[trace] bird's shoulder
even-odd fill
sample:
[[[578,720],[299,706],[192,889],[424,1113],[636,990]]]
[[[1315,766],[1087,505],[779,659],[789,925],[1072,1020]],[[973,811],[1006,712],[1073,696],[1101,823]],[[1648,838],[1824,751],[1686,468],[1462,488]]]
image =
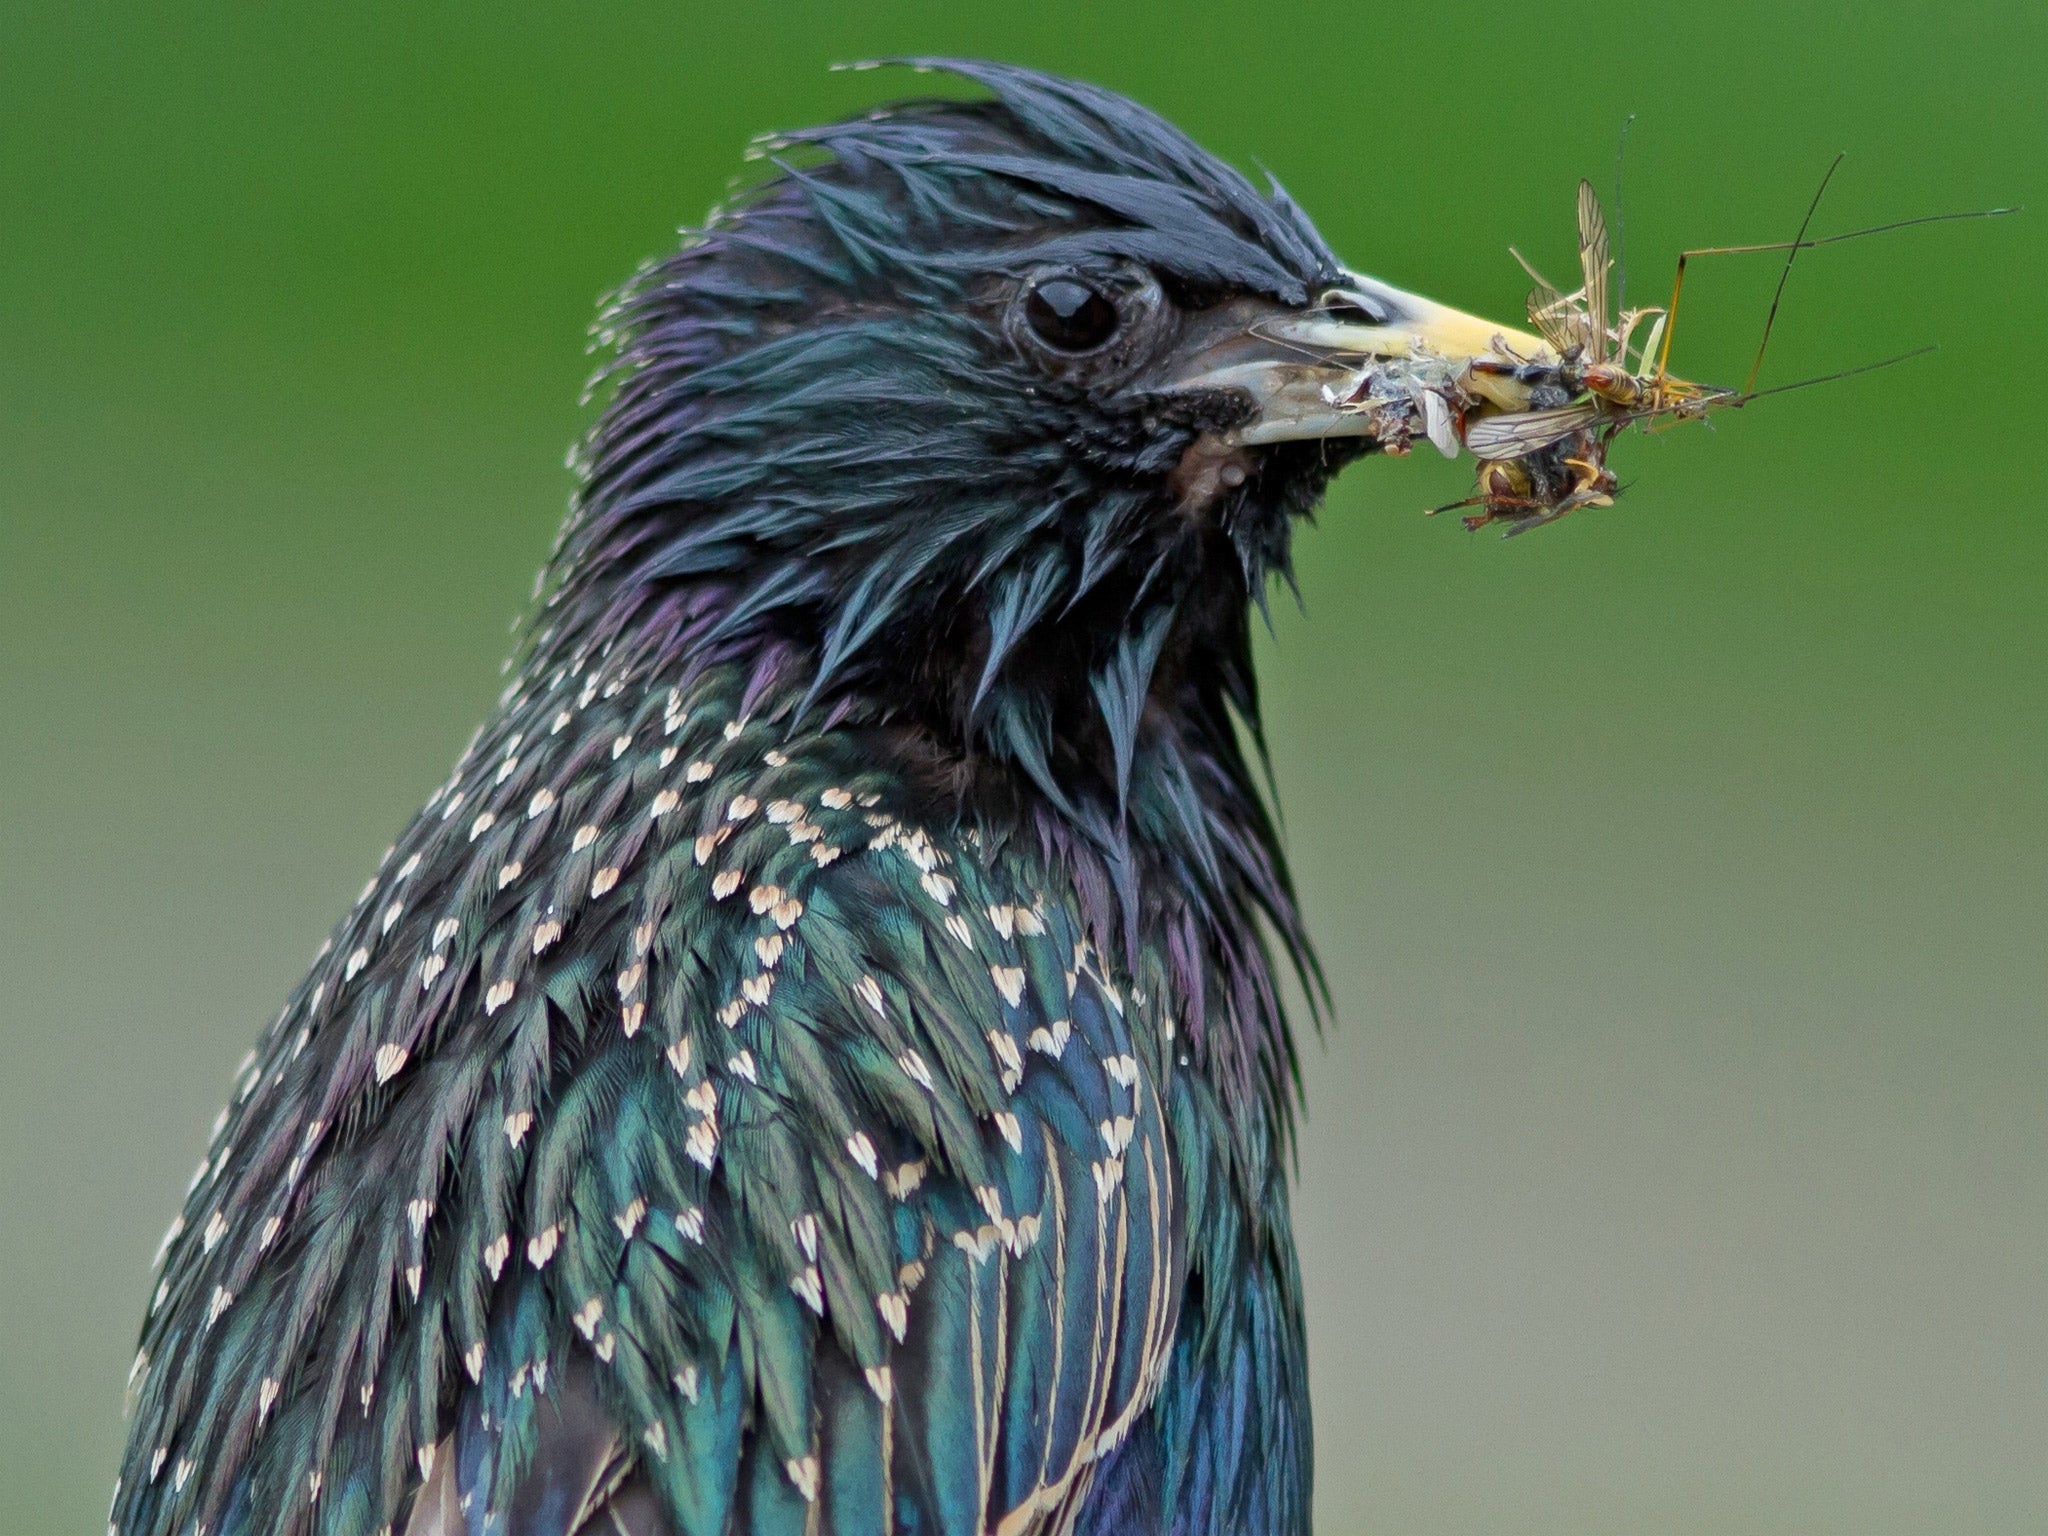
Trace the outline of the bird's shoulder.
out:
[[[1028,840],[930,819],[852,731],[798,731],[730,674],[678,682],[595,666],[538,680],[503,712],[397,845],[243,1073],[170,1242],[138,1365],[139,1388],[118,1509],[124,1529],[376,1530],[456,1448],[449,1430],[463,1414],[466,1495],[509,1502],[549,1487],[568,1504],[612,1494],[621,1467],[684,1529],[720,1529],[737,1501],[871,1503],[915,1496],[945,1527],[1030,1503],[1070,1507],[1086,1463],[1149,1396],[1170,1337],[1177,1249],[1162,1098],[1173,1031],[1163,975],[1111,965],[1093,944],[1072,883]],[[914,1492],[833,1481],[833,1447],[898,1429],[938,1445],[979,1428],[984,1444],[960,1463],[928,1446]],[[530,1471],[572,1379],[611,1432],[573,1497]],[[1004,1347],[951,1339],[965,1317],[1013,1309],[981,1291],[998,1277],[1046,1300]],[[1091,1291],[1049,1285],[1047,1225],[1115,1209],[1121,1234],[1062,1246]],[[1003,1435],[1007,1414],[1033,1415],[1037,1443]],[[1132,1309],[1089,1310],[1132,1276]],[[1051,1339],[1095,1361],[1080,1384]],[[912,1410],[897,1395],[904,1372],[919,1378]]]

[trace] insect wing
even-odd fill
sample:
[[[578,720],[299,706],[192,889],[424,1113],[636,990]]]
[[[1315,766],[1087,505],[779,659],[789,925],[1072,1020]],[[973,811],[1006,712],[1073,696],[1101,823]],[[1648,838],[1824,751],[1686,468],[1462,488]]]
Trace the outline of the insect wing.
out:
[[[1445,458],[1456,459],[1459,449],[1459,440],[1456,426],[1449,407],[1440,394],[1433,390],[1425,389],[1419,393],[1424,415],[1426,436]]]
[[[1518,249],[1511,245],[1508,250],[1534,283],[1526,302],[1526,309],[1531,323],[1554,349],[1562,353],[1575,346],[1583,347],[1578,297],[1563,295]]]
[[[1584,336],[1579,309],[1575,301],[1540,282],[1531,290],[1527,299],[1527,312],[1531,323],[1550,345],[1561,354],[1584,343]]]
[[[1511,459],[1535,453],[1598,421],[1601,409],[1591,401],[1585,401],[1554,409],[1489,416],[1469,425],[1465,433],[1465,445],[1476,457],[1486,460]]]
[[[1597,194],[1589,181],[1581,180],[1578,191],[1578,220],[1586,315],[1588,354],[1593,363],[1605,362],[1608,358],[1608,311],[1609,243],[1603,214]]]

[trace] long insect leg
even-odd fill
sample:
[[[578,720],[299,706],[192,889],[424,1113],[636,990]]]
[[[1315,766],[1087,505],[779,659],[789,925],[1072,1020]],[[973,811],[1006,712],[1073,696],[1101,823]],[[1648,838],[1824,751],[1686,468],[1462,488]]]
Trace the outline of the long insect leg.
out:
[[[1781,385],[1731,396],[1716,403],[1730,407],[1740,407],[1754,400],[1849,378],[1895,366],[1938,350],[1935,344],[1927,344],[1913,350],[1884,359]]]
[[[1660,389],[1668,375],[1668,359],[1675,333],[1679,301],[1687,262],[1692,256],[1712,254],[1733,254],[1742,248],[1724,247],[1682,251],[1679,255],[1671,299],[1666,310],[1664,333],[1657,368],[1657,384]],[[1766,345],[1790,266],[1829,182],[1847,152],[1840,152],[1831,163],[1818,188],[1790,248],[1786,266],[1781,272],[1779,283],[1766,324],[1763,340]],[[1760,346],[1755,366],[1760,367],[1763,348]]]
[[[1818,247],[1919,226],[2009,215],[2020,210],[2012,206],[1919,216],[1809,239],[1687,249],[1679,253],[1671,300],[1663,317],[1664,331],[1661,348],[1646,345],[1644,357],[1652,350],[1658,350],[1656,377],[1659,385],[1665,379],[1676,305],[1689,259],[1697,256],[1760,254]]]
[[[1682,250],[1677,259],[1673,287],[1661,321],[1662,343],[1657,360],[1653,390],[1661,394],[1668,375],[1668,360],[1675,328],[1675,321],[1688,261],[1694,255],[1713,253],[1709,251]]]
[[[1457,501],[1436,506],[1425,509],[1424,515],[1432,517],[1444,512],[1457,510],[1486,502],[1488,498],[1482,494],[1476,494]]]
[[[1781,269],[1753,364],[1744,386],[1745,393],[1754,388],[1793,263],[1805,239],[1807,231],[1834,174],[1847,153],[1840,150],[1825,172],[1786,255],[1785,263]]]

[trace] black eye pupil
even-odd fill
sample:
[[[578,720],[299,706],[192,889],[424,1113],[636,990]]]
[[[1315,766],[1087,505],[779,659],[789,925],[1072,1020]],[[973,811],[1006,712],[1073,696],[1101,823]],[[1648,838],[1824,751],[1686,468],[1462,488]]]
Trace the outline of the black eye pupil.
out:
[[[1063,277],[1050,279],[1037,285],[1025,299],[1025,317],[1035,335],[1048,346],[1060,351],[1077,353],[1094,350],[1106,343],[1116,332],[1119,317],[1115,305],[1095,289],[1077,280]]]

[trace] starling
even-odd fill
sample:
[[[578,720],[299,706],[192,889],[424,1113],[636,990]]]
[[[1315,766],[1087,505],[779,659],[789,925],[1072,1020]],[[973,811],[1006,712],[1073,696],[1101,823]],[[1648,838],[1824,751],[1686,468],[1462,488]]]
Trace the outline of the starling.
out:
[[[139,1351],[111,1530],[130,1536],[792,1536],[1306,1532],[1311,1468],[1303,1315],[1285,1183],[1298,1071],[1277,973],[1317,971],[1262,786],[1250,615],[1336,469],[1376,446],[1361,415],[1331,404],[1361,359],[1540,343],[1345,270],[1277,183],[1259,188],[1155,115],[1108,91],[1007,66],[929,61],[981,86],[978,100],[920,99],[762,143],[767,175],[622,289],[600,318],[605,406],[575,461],[580,483],[499,706],[394,846],[240,1072],[164,1248]]]

